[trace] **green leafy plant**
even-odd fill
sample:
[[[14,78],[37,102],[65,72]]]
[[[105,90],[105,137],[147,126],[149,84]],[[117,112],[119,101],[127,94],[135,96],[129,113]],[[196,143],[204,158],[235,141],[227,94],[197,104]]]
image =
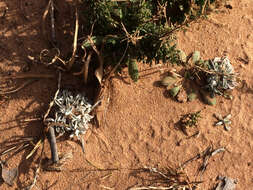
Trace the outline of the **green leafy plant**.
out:
[[[174,39],[173,32],[193,18],[201,14],[202,10],[207,8],[209,4],[213,2],[209,0],[198,0],[194,1],[190,0],[153,0],[149,1],[145,0],[127,0],[123,1],[115,0],[91,0],[83,2],[86,8],[82,15],[87,22],[85,26],[87,29],[87,34],[91,32],[92,39],[95,45],[100,47],[103,52],[104,64],[112,66],[117,64],[121,60],[121,65],[127,65],[128,59],[134,59],[139,62],[141,61],[148,63],[154,60],[158,63],[161,62],[180,63],[180,51],[176,49],[176,45]],[[92,45],[89,39],[83,41],[82,46],[84,50],[92,50]],[[136,78],[130,77],[134,80],[139,80]]]

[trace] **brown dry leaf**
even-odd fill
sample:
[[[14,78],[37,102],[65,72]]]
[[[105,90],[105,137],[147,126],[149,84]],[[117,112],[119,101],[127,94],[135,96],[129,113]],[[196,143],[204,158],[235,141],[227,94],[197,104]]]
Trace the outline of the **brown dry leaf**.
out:
[[[6,183],[11,186],[12,186],[18,175],[18,168],[8,169],[6,169],[2,167],[2,178],[4,181]]]
[[[96,70],[95,72],[95,76],[96,76],[101,86],[103,75],[103,69],[104,61],[100,52],[99,50],[98,52],[98,50],[91,37],[92,36],[88,36],[88,40],[89,40],[93,49],[96,53],[98,57],[99,61],[99,66]]]

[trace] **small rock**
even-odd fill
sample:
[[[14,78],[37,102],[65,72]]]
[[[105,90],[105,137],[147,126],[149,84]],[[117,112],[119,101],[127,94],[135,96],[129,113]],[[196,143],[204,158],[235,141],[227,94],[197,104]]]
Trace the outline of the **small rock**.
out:
[[[237,184],[237,180],[231,178],[225,177],[227,176],[223,177],[219,176],[218,179],[219,180],[221,180],[217,185],[215,189],[216,190],[235,190],[236,184]]]
[[[3,168],[3,165],[2,168],[2,178],[4,181],[6,183],[11,186],[12,186],[18,175],[18,168],[9,169]]]

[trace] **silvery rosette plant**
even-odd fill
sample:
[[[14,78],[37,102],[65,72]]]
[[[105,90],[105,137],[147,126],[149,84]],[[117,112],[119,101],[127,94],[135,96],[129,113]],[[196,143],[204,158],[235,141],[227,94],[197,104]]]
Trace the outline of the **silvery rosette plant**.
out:
[[[79,93],[79,94],[74,95],[71,91],[65,90],[60,90],[60,91],[55,98],[53,107],[55,111],[54,112],[53,116],[47,118],[46,121],[48,124],[52,124],[54,127],[56,132],[61,135],[65,133],[65,132],[70,133],[70,137],[78,136],[77,137],[78,139],[80,134],[84,134],[88,129],[89,128],[88,124],[91,120],[94,117],[89,113],[91,112],[93,107],[92,106],[89,102],[85,95]]]

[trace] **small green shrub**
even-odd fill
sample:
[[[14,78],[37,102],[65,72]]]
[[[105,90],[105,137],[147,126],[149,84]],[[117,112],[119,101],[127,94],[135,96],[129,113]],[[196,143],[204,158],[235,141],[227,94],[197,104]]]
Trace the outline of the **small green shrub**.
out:
[[[97,46],[103,46],[103,55],[105,65],[114,65],[122,58],[123,52],[127,51],[121,64],[125,64],[129,58],[148,63],[154,60],[160,62],[180,63],[179,52],[174,41],[173,31],[186,22],[201,15],[202,9],[206,9],[209,3],[215,2],[212,0],[159,0],[91,0],[83,2],[86,8],[83,13],[84,19],[88,21],[86,26],[88,35],[92,30],[92,39]],[[89,40],[84,40],[82,47],[86,49],[92,48]]]

